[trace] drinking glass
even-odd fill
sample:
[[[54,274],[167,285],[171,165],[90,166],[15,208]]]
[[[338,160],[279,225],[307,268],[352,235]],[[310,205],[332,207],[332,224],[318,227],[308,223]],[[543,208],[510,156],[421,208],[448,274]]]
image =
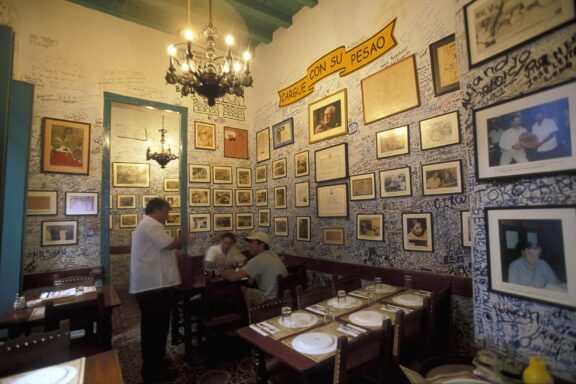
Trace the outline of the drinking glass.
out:
[[[335,312],[333,307],[331,306],[329,306],[325,309],[324,314],[324,324],[329,328],[331,328],[335,320]]]
[[[380,291],[381,289],[382,280],[381,277],[375,277],[374,280],[375,291],[376,293]]]
[[[291,319],[292,311],[291,307],[287,306],[283,307],[282,306],[281,312],[282,320],[282,324],[285,326],[291,325]]]
[[[404,288],[408,290],[411,289],[412,289],[412,276],[408,275],[405,275],[404,278]]]
[[[345,305],[346,303],[346,291],[344,290],[338,290],[337,295],[337,300],[339,304],[341,304]]]

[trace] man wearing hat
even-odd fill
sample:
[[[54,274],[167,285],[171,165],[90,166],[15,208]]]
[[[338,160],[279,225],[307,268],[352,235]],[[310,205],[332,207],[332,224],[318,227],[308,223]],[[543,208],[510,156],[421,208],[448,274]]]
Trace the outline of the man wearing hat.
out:
[[[560,282],[553,270],[546,261],[541,259],[541,248],[537,243],[521,241],[515,246],[522,256],[510,263],[509,270],[508,283],[517,284],[539,288],[550,288],[550,286],[558,286]]]
[[[256,232],[246,237],[249,252],[253,256],[242,268],[237,271],[231,271],[219,270],[220,276],[230,281],[236,281],[246,277],[256,281],[259,289],[248,288],[244,288],[243,292],[246,302],[250,305],[258,305],[270,299],[276,298],[278,289],[277,280],[278,275],[286,276],[288,273],[284,264],[278,255],[270,250],[270,245],[271,241],[269,235],[263,232]]]

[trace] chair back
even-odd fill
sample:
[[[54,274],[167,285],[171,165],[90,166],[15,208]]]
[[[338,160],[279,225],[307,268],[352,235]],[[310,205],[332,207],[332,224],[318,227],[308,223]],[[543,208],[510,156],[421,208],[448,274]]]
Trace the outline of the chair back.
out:
[[[95,286],[95,277],[91,274],[89,275],[79,275],[62,277],[57,280],[53,280],[53,285],[63,285],[80,286],[78,285],[87,286]]]
[[[267,301],[259,305],[249,307],[248,311],[249,319],[249,323],[255,323],[263,321],[281,315],[281,308],[287,306],[292,307],[292,299],[288,291],[283,297],[278,298]]]
[[[406,314],[402,311],[396,312],[394,339],[394,358],[397,363],[405,365],[412,360],[422,359],[426,349],[421,346],[425,345],[427,333],[427,319],[430,303],[430,298],[425,298],[422,308],[418,309]]]
[[[427,317],[427,340],[428,356],[440,355],[444,355],[448,354],[449,348],[449,340],[451,313],[450,303],[451,297],[451,285],[449,282],[442,290],[432,292],[429,309]]]
[[[193,281],[193,276],[201,274],[203,269],[202,266],[202,257],[194,257],[186,255],[182,255],[177,257],[177,263],[181,279],[181,284],[185,286],[187,285],[191,285]]]
[[[241,289],[240,281],[232,282],[224,279],[216,278],[207,278],[204,293],[204,318],[209,319],[213,317],[218,316],[224,313],[233,313],[242,314],[244,311],[243,299]]]
[[[295,274],[300,276],[300,284],[298,285],[302,285],[304,289],[308,288],[308,284],[307,273],[306,264],[304,262],[296,264],[288,265],[286,267],[289,274]]]
[[[294,304],[296,301],[296,286],[305,284],[305,278],[303,282],[303,277],[301,273],[290,273],[285,276],[279,275],[277,276],[278,296],[280,296],[280,293],[289,290]]]
[[[305,308],[309,306],[331,298],[335,296],[335,291],[334,287],[330,286],[326,286],[310,288],[307,290],[303,290],[301,286],[297,286],[297,308],[301,309]]]
[[[334,277],[333,275],[332,283],[336,291],[340,290],[344,290],[348,292],[362,288],[361,282],[361,278],[358,276],[352,276]]]

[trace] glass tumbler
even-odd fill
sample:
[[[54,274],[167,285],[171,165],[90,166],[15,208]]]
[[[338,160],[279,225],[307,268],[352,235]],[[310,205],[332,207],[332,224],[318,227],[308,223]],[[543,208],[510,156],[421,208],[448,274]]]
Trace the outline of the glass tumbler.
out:
[[[377,293],[381,291],[382,285],[382,281],[381,277],[375,277],[374,280],[375,292]]]
[[[281,312],[282,324],[285,326],[290,326],[291,324],[291,322],[292,308],[288,306],[284,306],[283,308],[282,306]]]
[[[324,324],[329,328],[331,328],[335,320],[335,312],[333,307],[332,306],[328,306],[324,312]]]
[[[412,289],[412,276],[408,275],[405,275],[404,278],[404,288],[408,290],[411,289]]]
[[[345,305],[346,303],[346,291],[344,290],[338,290],[337,293],[337,298],[338,304]]]

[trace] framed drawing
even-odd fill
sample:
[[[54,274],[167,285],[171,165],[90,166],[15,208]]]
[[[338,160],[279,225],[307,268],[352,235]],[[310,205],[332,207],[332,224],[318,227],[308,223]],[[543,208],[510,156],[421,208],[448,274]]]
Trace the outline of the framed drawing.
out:
[[[526,175],[547,174],[576,170],[576,80],[560,85],[482,108],[474,111],[477,178],[481,180],[518,177]]]
[[[347,94],[345,88],[322,99],[309,104],[308,108],[309,118],[309,144],[314,143],[342,135],[346,135],[348,126],[347,103]]]
[[[180,179],[174,178],[165,178],[164,181],[164,191],[169,192],[178,192],[180,187],[179,180]]]
[[[199,149],[216,150],[216,139],[215,124],[206,123],[202,122],[195,122],[195,148]]]
[[[348,217],[348,183],[343,183],[341,184],[335,184],[323,186],[317,186],[317,213],[318,217]]]
[[[270,216],[270,209],[258,209],[258,226],[263,227],[270,227],[271,223]]]
[[[471,216],[470,211],[461,211],[461,224],[462,246],[465,247],[471,247],[472,245],[471,230]]]
[[[248,131],[243,129],[234,128],[228,127],[224,127],[224,157],[244,159],[249,159],[248,148]]]
[[[138,223],[138,215],[136,214],[123,214],[119,215],[119,217],[120,222],[119,223],[119,228],[136,228]]]
[[[575,19],[575,4],[573,0],[536,1],[531,3],[515,2],[502,2],[498,0],[475,0],[464,7],[469,66],[474,67],[494,57],[535,39],[564,25],[569,23]]]
[[[166,195],[165,198],[165,200],[169,203],[171,208],[180,208],[181,206],[181,200],[179,195]]]
[[[295,207],[310,207],[309,181],[297,183],[295,185]]]
[[[296,216],[296,240],[301,241],[311,241],[311,217],[307,216]]]
[[[241,230],[250,230],[254,228],[254,218],[253,213],[247,213],[244,212],[240,213],[236,213],[236,230],[240,231]]]
[[[252,187],[252,173],[251,168],[236,167],[236,175],[237,185],[239,188],[246,187]]]
[[[350,187],[351,191],[350,198],[352,201],[359,200],[376,199],[375,182],[375,172],[360,175],[350,176]]]
[[[165,226],[180,226],[181,222],[181,216],[180,212],[169,212],[165,224]]]
[[[142,208],[146,208],[147,205],[150,200],[154,198],[158,198],[160,196],[154,195],[143,195],[142,198]]]
[[[237,207],[244,206],[252,206],[253,204],[253,190],[251,189],[236,189],[235,191],[236,205]]]
[[[298,177],[305,176],[309,175],[309,152],[310,151],[306,150],[305,151],[295,154],[294,158],[295,160],[294,171],[295,169],[295,177]]]
[[[256,150],[257,162],[265,161],[270,159],[270,128],[266,128],[261,130],[256,133]]]
[[[460,143],[459,124],[459,115],[458,111],[454,111],[442,115],[419,121],[421,141],[421,149],[424,150],[446,146]]]
[[[326,245],[344,245],[344,228],[323,228],[323,244]]]
[[[380,197],[385,198],[407,196],[411,196],[411,174],[410,167],[402,167],[404,168],[399,168],[381,171],[379,172],[380,180]]]
[[[576,206],[541,206],[532,207],[486,208],[487,239],[489,277],[489,290],[526,299],[557,305],[576,308],[576,277],[570,271],[576,270],[576,258],[572,257],[576,245]]]
[[[209,207],[211,204],[211,194],[209,188],[189,188],[189,207]]]
[[[211,232],[211,217],[209,213],[202,213],[200,214],[189,214],[189,232]]]
[[[233,205],[233,201],[232,190],[230,189],[214,189],[213,192],[213,206],[216,207],[232,207]]]
[[[266,189],[260,189],[256,190],[256,206],[267,206],[268,204],[268,198],[267,200],[268,194],[268,190]]]
[[[256,171],[256,183],[265,183],[267,180],[267,165],[266,164],[262,165],[256,166],[255,173]]]
[[[286,186],[282,186],[278,187],[274,187],[274,197],[275,207],[276,209],[280,209],[287,208],[287,194]]]
[[[402,213],[402,219],[403,249],[407,251],[416,251],[433,252],[433,240],[432,217],[432,213]]]
[[[340,179],[348,177],[348,152],[347,143],[342,143],[336,145],[315,151],[315,173],[316,183],[320,182]]]
[[[278,160],[274,160],[272,164],[273,172],[272,178],[275,179],[283,178],[287,176],[287,162],[286,158],[283,158]]]
[[[66,204],[65,215],[69,216],[80,215],[98,215],[98,192],[66,192]]]
[[[89,171],[90,149],[90,124],[45,117],[42,120],[42,125],[41,138],[42,142],[41,165],[41,172],[46,173],[58,173],[88,175]]]
[[[429,49],[430,53],[435,97],[460,89],[459,78],[459,73],[457,57],[457,50],[455,40],[455,33],[430,44]]]
[[[213,221],[214,231],[232,231],[233,229],[233,218],[231,213],[214,213],[213,216]]]
[[[27,199],[26,214],[31,216],[38,215],[57,215],[58,200],[57,195],[57,191],[27,191]]]
[[[462,181],[461,160],[460,160],[432,164],[422,164],[422,175],[423,195],[432,195],[453,194],[462,193],[463,191]]]
[[[142,188],[150,188],[150,167],[148,163],[131,163],[113,162],[113,187]]]
[[[136,195],[117,195],[117,208],[120,209],[132,209],[136,208]]]
[[[212,167],[213,173],[213,183],[216,184],[232,184],[232,167],[230,166],[214,166]]]
[[[408,125],[403,126],[376,133],[376,140],[377,158],[383,158],[401,155],[408,154],[410,149],[409,144],[409,129]]]
[[[189,179],[190,183],[210,183],[211,179],[210,165],[193,164],[189,164]]]
[[[365,125],[376,121],[420,106],[419,88],[417,75],[415,54],[410,56],[375,73],[366,78],[361,81],[362,93],[362,99]]]
[[[290,118],[283,121],[272,126],[273,145],[274,149],[277,149],[284,146],[294,143],[294,125],[293,118]]]
[[[45,221],[41,223],[42,227],[41,246],[67,245],[78,244],[77,231],[78,233],[78,221]]]
[[[289,235],[288,222],[288,217],[275,217],[274,220],[274,235],[277,236],[286,237]]]
[[[357,214],[356,223],[356,240],[379,241],[383,241],[384,237],[384,220],[382,214]]]

